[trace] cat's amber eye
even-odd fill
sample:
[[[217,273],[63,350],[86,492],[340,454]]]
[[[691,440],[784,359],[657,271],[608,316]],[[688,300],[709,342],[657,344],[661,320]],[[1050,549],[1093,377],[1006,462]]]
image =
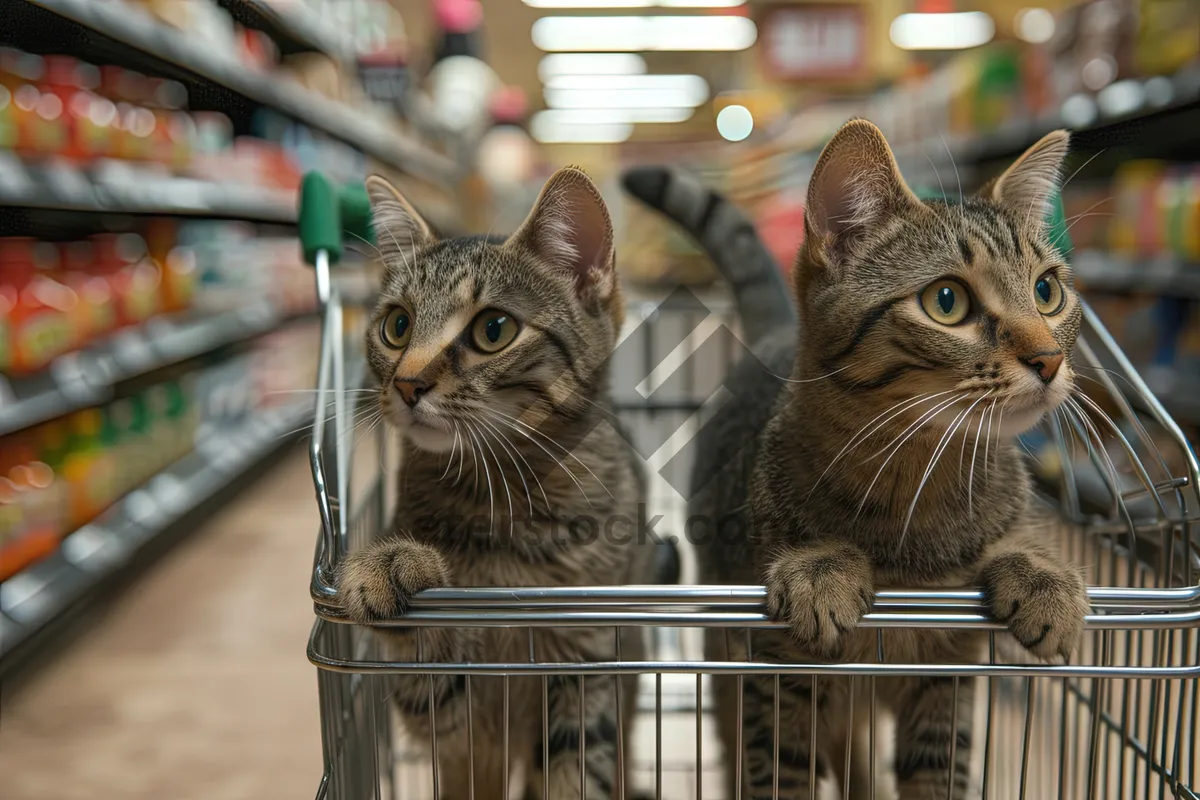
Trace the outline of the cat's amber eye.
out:
[[[921,292],[920,301],[925,312],[935,321],[945,325],[954,325],[960,323],[970,313],[970,297],[965,287],[957,281],[949,279],[941,279],[931,284]]]
[[[473,345],[484,353],[495,353],[507,347],[516,337],[519,331],[519,325],[515,318],[506,312],[494,309],[488,309],[477,315],[471,326],[471,337]]]
[[[383,343],[391,349],[403,349],[408,343],[411,336],[412,326],[411,316],[407,309],[400,307],[396,307],[389,312],[381,323],[380,336]]]
[[[1059,313],[1065,305],[1066,294],[1059,279],[1051,272],[1046,272],[1039,277],[1034,285],[1034,299],[1039,311],[1044,315],[1049,316]]]

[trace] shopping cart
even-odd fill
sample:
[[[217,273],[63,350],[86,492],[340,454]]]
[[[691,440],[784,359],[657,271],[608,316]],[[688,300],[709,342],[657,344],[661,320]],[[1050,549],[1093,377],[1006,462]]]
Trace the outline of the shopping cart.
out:
[[[321,521],[311,586],[317,617],[308,646],[308,658],[318,667],[324,767],[317,797],[340,800],[450,798],[439,792],[446,766],[437,767],[436,741],[414,741],[395,723],[387,680],[400,673],[462,675],[470,698],[474,681],[507,682],[517,676],[638,674],[636,718],[617,748],[633,767],[629,784],[619,778],[615,797],[732,799],[723,774],[741,763],[717,747],[709,685],[713,676],[812,674],[820,679],[853,676],[851,702],[869,714],[868,753],[885,759],[887,720],[877,708],[876,680],[899,674],[939,674],[977,683],[972,778],[975,795],[990,798],[1104,798],[1119,800],[1198,797],[1200,634],[1200,500],[1197,461],[1178,427],[1088,307],[1075,359],[1097,405],[1107,408],[1117,423],[1110,426],[1096,413],[1071,425],[1055,416],[1025,442],[1035,454],[1039,490],[1070,524],[1069,556],[1089,569],[1091,606],[1085,645],[1072,665],[1035,665],[1005,647],[976,590],[881,590],[863,625],[876,630],[881,652],[886,630],[919,625],[989,631],[988,657],[975,664],[913,665],[882,663],[784,665],[753,660],[753,631],[774,626],[764,615],[764,589],[757,586],[450,588],[423,592],[399,624],[416,627],[509,627],[530,640],[530,659],[521,663],[397,663],[384,660],[374,634],[343,619],[332,575],[340,558],[389,528],[388,438],[380,431],[369,439],[353,426],[357,354],[347,352],[342,289],[334,266],[341,252],[338,194],[317,180],[306,184],[301,236],[316,272],[323,321],[317,408],[310,455]],[[723,364],[663,363],[721,330],[737,329],[728,302],[687,293],[631,306],[629,338],[613,370],[635,377],[630,387],[657,370],[679,375],[670,392],[625,392],[615,400],[633,439],[650,432],[696,430],[738,349],[726,348]],[[533,646],[535,628],[589,625],[613,630],[641,627],[653,641],[648,660],[553,664],[539,659]],[[651,457],[652,501],[678,533],[684,505],[657,453]],[[704,661],[703,629],[720,629],[747,642],[745,661]],[[509,796],[507,787],[486,786],[472,780],[471,800]],[[361,228],[362,203],[341,200]]]

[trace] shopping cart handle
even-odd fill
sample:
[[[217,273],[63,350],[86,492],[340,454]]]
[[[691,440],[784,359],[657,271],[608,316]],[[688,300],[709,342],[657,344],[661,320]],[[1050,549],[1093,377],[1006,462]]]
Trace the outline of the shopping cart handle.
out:
[[[365,186],[359,183],[338,187],[322,173],[313,171],[306,174],[302,180],[299,198],[298,225],[303,257],[308,264],[315,264],[318,251],[325,251],[331,264],[337,264],[343,253],[345,232],[369,244],[374,244],[369,201]]]

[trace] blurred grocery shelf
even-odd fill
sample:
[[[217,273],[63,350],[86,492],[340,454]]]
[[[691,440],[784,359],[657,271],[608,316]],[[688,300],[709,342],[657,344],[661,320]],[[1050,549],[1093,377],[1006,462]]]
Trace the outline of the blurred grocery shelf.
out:
[[[917,169],[927,164],[926,155],[937,165],[954,163],[960,167],[1015,157],[1049,132],[1062,128],[1071,129],[1074,149],[1092,151],[1115,145],[1161,147],[1165,138],[1195,143],[1194,132],[1200,121],[1200,71],[1188,70],[1173,76],[1158,76],[1143,80],[1129,79],[1112,84],[1095,95],[1078,94],[1066,99],[1055,112],[1037,119],[1014,121],[995,129],[947,143],[939,136],[896,147],[897,158]]]
[[[233,106],[252,106],[272,109],[362,150],[367,155],[408,174],[442,186],[452,186],[459,178],[459,166],[451,160],[401,132],[373,109],[346,106],[276,74],[254,69],[186,34],[155,20],[139,8],[120,0],[9,0],[17,30],[36,31],[42,36],[71,45],[67,49],[85,56],[102,54],[148,72],[200,82],[211,93],[230,95],[223,99]]]
[[[1141,294],[1167,295],[1184,298],[1200,299],[1200,264],[1188,262],[1170,254],[1153,256],[1140,259],[1092,250],[1075,252],[1072,262],[1073,271],[1080,280],[1085,291],[1122,292]]]
[[[294,196],[291,192],[235,183],[221,183],[127,169],[114,170],[93,174],[60,164],[25,163],[0,150],[0,205],[56,211],[167,216],[190,216],[272,223],[293,223],[296,217]]]
[[[245,341],[279,328],[291,320],[265,299],[238,309],[211,315],[188,313],[154,318],[139,327],[123,330],[82,350],[58,357],[43,371],[26,377],[0,378],[0,435],[11,433],[77,410],[97,405],[111,398],[119,383],[213,351],[225,346]]]
[[[237,487],[259,471],[282,446],[296,437],[313,414],[311,399],[284,406],[259,410],[245,421],[206,437],[194,450],[121,499],[98,518],[66,537],[57,551],[0,584],[0,678],[20,665],[53,628],[85,610],[89,602],[183,535],[198,516],[210,513],[221,505],[221,494]]]
[[[352,53],[343,38],[321,22],[313,11],[303,4],[293,3],[280,10],[263,0],[218,0],[219,5],[227,11],[233,19],[247,27],[264,32],[277,44],[283,55],[306,52],[320,52],[341,60],[349,59]]]

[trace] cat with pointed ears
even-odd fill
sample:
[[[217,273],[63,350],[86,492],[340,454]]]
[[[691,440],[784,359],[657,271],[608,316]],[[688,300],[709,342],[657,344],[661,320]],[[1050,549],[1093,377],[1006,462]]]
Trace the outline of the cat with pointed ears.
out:
[[[732,285],[752,358],[743,358],[732,376],[737,407],[701,430],[689,513],[718,520],[742,516],[751,535],[714,538],[701,552],[703,579],[712,583],[766,584],[769,613],[787,629],[754,632],[752,658],[780,663],[874,662],[880,655],[876,630],[858,627],[880,587],[982,587],[988,610],[1028,652],[1040,658],[1066,657],[1078,646],[1089,607],[1083,579],[1039,530],[1052,512],[1033,503],[1031,481],[1013,439],[1067,399],[1075,383],[1071,355],[1082,313],[1069,266],[1048,238],[1045,218],[1069,144],[1064,130],[1047,135],[979,193],[958,203],[919,200],[905,183],[883,134],[866,120],[851,120],[834,135],[818,159],[808,187],[803,240],[791,274],[794,315],[780,274],[741,213],[682,173],[645,167],[625,175],[629,191],[677,220],[705,245]],[[742,798],[801,800],[818,784],[851,783],[851,797],[866,796],[862,774],[842,775],[846,740],[857,723],[849,716],[850,680],[832,676],[746,677],[742,705]],[[877,698],[895,716],[894,765],[880,778],[877,797],[911,800],[970,796],[974,681],[928,674],[878,678]],[[986,638],[980,630],[886,628],[881,658],[894,663],[980,663]],[[738,721],[736,682],[723,676],[715,681],[721,732],[732,767]],[[717,631],[708,638],[708,656],[718,660],[747,658],[742,637]],[[854,706],[857,717],[867,704],[859,691]]]
[[[606,363],[623,321],[610,217],[598,191],[582,171],[567,167],[550,178],[526,220],[512,236],[438,239],[401,194],[378,177],[367,181],[384,272],[376,310],[367,333],[368,362],[380,382],[378,401],[382,416],[404,437],[397,513],[385,537],[347,557],[338,571],[338,591],[349,619],[364,625],[403,614],[416,592],[450,586],[507,587],[651,583],[654,549],[627,536],[597,536],[577,520],[635,519],[645,491],[635,454],[611,424]],[[422,674],[397,677],[393,692],[406,728],[420,743],[429,742],[435,720],[442,799],[506,800],[513,775],[524,774],[526,796],[543,800],[610,799],[619,783],[617,741],[634,714],[635,678],[563,676],[511,678]],[[643,658],[641,631],[624,629],[619,646],[612,629],[561,628],[511,629],[424,628],[419,660],[436,663],[601,661]],[[389,659],[417,662],[418,642],[413,629],[379,627]]]

